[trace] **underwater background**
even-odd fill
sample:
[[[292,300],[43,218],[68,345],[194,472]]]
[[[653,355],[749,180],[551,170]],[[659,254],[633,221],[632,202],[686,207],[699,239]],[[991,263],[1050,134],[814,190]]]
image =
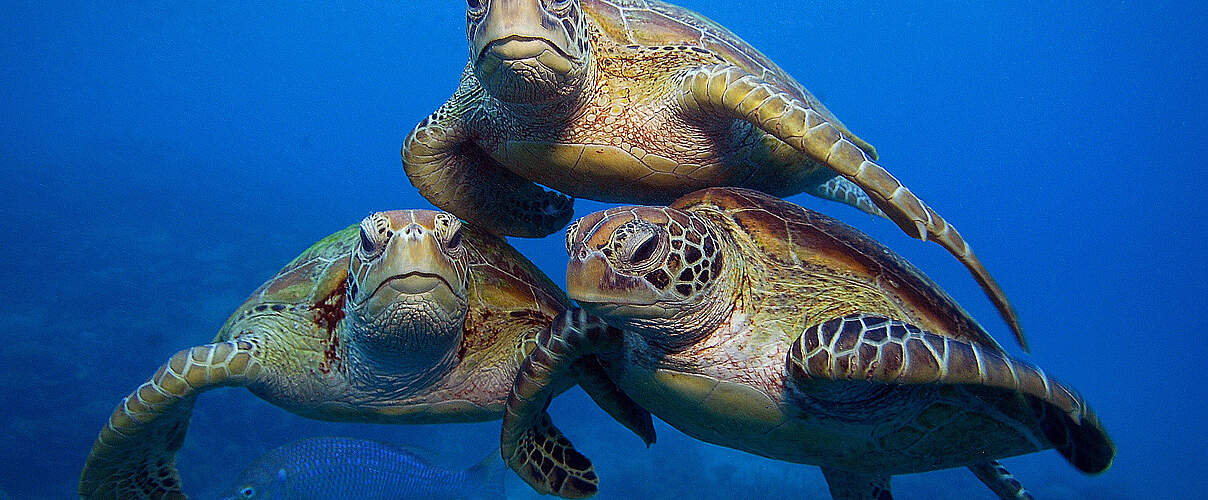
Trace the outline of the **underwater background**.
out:
[[[0,59],[0,230],[0,322],[5,333],[0,359],[0,499],[70,498],[93,439],[116,403],[177,350],[206,342],[248,294],[310,244],[376,210],[430,207],[405,178],[397,151],[405,134],[452,93],[467,58],[463,3],[451,0],[388,2],[11,2],[1,2]],[[909,239],[890,222],[802,194],[790,200],[840,218],[868,232],[925,270],[1009,348],[1082,391],[1120,448],[1114,468],[1099,477],[1084,477],[1051,450],[1003,461],[1039,499],[1202,498],[1208,488],[1206,340],[1206,252],[1208,44],[1202,25],[1208,10],[1202,2],[749,1],[678,0],[735,31],[804,84],[856,133],[876,146],[886,167],[959,229],[1017,305],[1033,354],[1019,353],[1005,325],[962,266],[938,246]],[[694,441],[658,421],[659,442],[648,449],[574,389],[553,402],[553,419],[596,464],[602,482],[599,498],[827,498],[818,468],[778,462]],[[466,468],[498,446],[499,422],[435,426],[394,426],[324,423],[296,417],[238,389],[223,389],[200,397],[179,462],[187,494],[210,499],[259,454],[301,436],[343,435],[421,446],[452,467]],[[894,477],[896,498],[994,498],[967,470],[958,469]],[[539,240],[510,240],[559,284],[566,282],[562,234]],[[509,472],[508,498],[537,497]],[[578,200],[577,217],[606,205]]]

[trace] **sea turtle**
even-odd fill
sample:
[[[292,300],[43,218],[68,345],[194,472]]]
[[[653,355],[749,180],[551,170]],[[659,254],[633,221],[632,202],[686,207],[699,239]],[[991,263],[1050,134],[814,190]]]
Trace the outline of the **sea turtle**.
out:
[[[418,125],[403,142],[402,155],[406,173],[422,195],[442,209],[497,232],[514,236],[544,236],[566,225],[573,213],[571,197],[544,190],[538,183],[574,197],[621,203],[664,204],[695,190],[713,186],[749,187],[780,197],[805,192],[890,218],[913,238],[934,240],[955,255],[970,271],[1027,349],[1016,315],[1008,299],[957,231],[877,163],[876,150],[853,134],[809,92],[773,62],[725,28],[688,9],[653,0],[468,0],[467,17],[470,61],[452,98]]]
[[[211,343],[179,351],[119,404],[97,438],[80,478],[79,494],[87,498],[183,498],[175,463],[197,394],[217,387],[244,386],[263,399],[302,416],[324,420],[414,424],[482,421],[500,418],[520,360],[534,345],[533,338],[569,305],[563,292],[501,238],[466,224],[444,212],[409,210],[377,213],[314,244],[263,285],[228,319]],[[648,440],[654,441],[649,415],[619,395],[616,401],[604,401]],[[575,375],[587,381],[589,395],[606,399],[616,395],[600,369],[588,362]],[[583,474],[583,481],[594,481],[594,474]]]
[[[864,234],[833,219],[755,191],[713,187],[682,197],[669,207],[621,207],[588,215],[567,228],[568,293],[583,309],[561,315],[554,328],[538,336],[538,347],[523,363],[504,418],[501,450],[506,462],[537,489],[572,496],[592,493],[550,488],[560,469],[586,466],[557,460],[538,451],[555,429],[542,412],[552,394],[546,384],[562,380],[569,364],[584,355],[596,355],[613,382],[639,405],[692,437],[771,458],[821,466],[835,499],[889,499],[889,476],[967,465],[1002,498],[1023,498],[1024,490],[995,460],[1054,447],[1081,472],[1098,473],[1108,469],[1116,448],[1080,395],[1030,364],[1010,357],[956,302],[916,268]]]

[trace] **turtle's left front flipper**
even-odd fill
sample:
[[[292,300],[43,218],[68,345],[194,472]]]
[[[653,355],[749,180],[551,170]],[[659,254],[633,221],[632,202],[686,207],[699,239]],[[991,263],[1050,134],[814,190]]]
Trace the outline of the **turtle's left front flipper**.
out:
[[[920,385],[924,384],[976,386],[988,390],[1022,394],[1035,417],[1035,423],[1041,435],[1036,437],[1056,449],[1074,466],[1085,473],[1096,474],[1109,468],[1115,456],[1115,446],[1084,399],[1069,387],[1049,377],[1035,366],[1009,357],[1002,352],[929,332],[904,322],[871,315],[855,314],[834,319],[807,329],[792,345],[787,359],[789,372],[797,379],[806,383],[812,380],[860,380],[896,385]]]
[[[877,163],[875,159],[808,103],[794,97],[791,93],[736,66],[718,65],[692,69],[684,75],[678,96],[678,105],[691,115],[710,117],[720,116],[747,121],[810,157],[851,181],[869,195],[879,208],[905,232],[913,238],[934,240],[959,259],[971,273],[1011,328],[1021,346],[1028,349],[1017,315],[1005,294],[957,230]]]
[[[599,366],[593,355],[614,352],[621,347],[620,332],[578,309],[571,309],[561,314],[550,327],[538,336],[538,344],[522,363],[512,390],[509,394],[501,432],[501,453],[505,463],[538,492],[570,498],[584,498],[594,495],[598,489],[598,479],[590,460],[577,451],[553,424],[545,411],[561,380],[570,377],[577,378],[594,400],[649,444],[655,440],[650,415],[617,389],[606,376],[602,378]],[[595,376],[575,374],[576,369]]]
[[[81,497],[89,499],[132,498],[185,498],[175,464],[175,454],[183,443],[194,403],[198,394],[217,387],[246,385],[260,374],[262,368],[256,357],[256,345],[250,340],[239,339],[194,347],[176,353],[151,378],[123,400],[117,407],[96,440],[81,475],[78,492]]]

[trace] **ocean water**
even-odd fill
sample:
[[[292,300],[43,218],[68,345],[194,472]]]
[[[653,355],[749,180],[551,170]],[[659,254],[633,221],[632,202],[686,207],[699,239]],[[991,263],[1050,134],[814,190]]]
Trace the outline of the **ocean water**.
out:
[[[3,2],[0,36],[0,224],[1,320],[6,336],[0,352],[0,498],[70,498],[90,444],[115,404],[178,349],[206,342],[245,296],[311,243],[375,210],[429,207],[403,175],[397,150],[407,131],[451,94],[467,58],[463,4],[448,0],[400,2]],[[1030,360],[1079,389],[1098,412],[1120,449],[1114,468],[1099,477],[1083,477],[1051,450],[1004,461],[1040,499],[1199,498],[1208,487],[1204,424],[1208,411],[1205,371],[1205,232],[1208,42],[1200,25],[1208,9],[1194,2],[840,2],[680,0],[727,26],[770,56],[822,99],[851,129],[878,147],[886,167],[960,229],[1016,304],[1031,342]],[[772,461],[697,442],[658,422],[659,442],[648,450],[576,390],[554,401],[553,417],[595,462],[603,482],[599,498],[826,498],[818,468]],[[315,422],[288,414],[239,389],[214,391],[200,398],[179,462],[188,493],[206,499],[260,453],[304,435],[346,435],[418,445],[437,451],[451,466],[466,467],[497,445],[498,423],[409,427]],[[1007,345],[1010,333],[964,269],[940,247],[908,239],[893,224],[805,195],[791,198],[864,229],[924,269]],[[960,469],[896,477],[896,498],[993,498],[968,471]],[[557,281],[564,282],[562,235],[512,242]],[[536,497],[512,476],[509,498]],[[579,200],[579,216],[605,206]]]

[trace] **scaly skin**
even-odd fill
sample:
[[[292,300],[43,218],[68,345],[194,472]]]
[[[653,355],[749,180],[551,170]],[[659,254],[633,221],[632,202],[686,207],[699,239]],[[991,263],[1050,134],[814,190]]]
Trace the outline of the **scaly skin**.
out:
[[[393,423],[429,423],[482,421],[500,418],[519,363],[534,346],[536,335],[568,306],[564,294],[533,266],[500,238],[462,224],[449,214],[426,211],[399,211],[374,214],[360,224],[335,233],[311,247],[260,288],[225,323],[213,343],[180,351],[119,405],[99,435],[81,475],[79,494],[87,498],[183,498],[175,463],[197,394],[217,387],[244,386],[263,399],[297,414],[324,420]],[[607,377],[596,373],[596,390],[608,390]],[[623,405],[629,400],[609,395],[600,399]]]
[[[992,460],[1056,447],[1080,471],[1098,473],[1109,467],[1116,449],[1081,396],[1027,363],[1011,358],[969,315],[918,270],[865,235],[830,218],[751,190],[713,188],[686,196],[669,207],[621,207],[589,215],[568,228],[568,294],[614,329],[567,328],[540,344],[523,364],[504,419],[504,440],[529,427],[534,410],[544,407],[563,367],[582,356],[597,355],[618,387],[645,409],[692,437],[771,458],[822,466],[837,499],[889,498],[888,476],[969,465],[999,495],[1013,495],[1021,489],[1007,474],[989,474]]]
[[[695,190],[712,186],[746,187],[778,196],[807,192],[890,218],[912,237],[937,241],[967,267],[1027,349],[1017,316],[1004,293],[956,229],[877,163],[876,150],[853,134],[813,96],[762,54],[722,27],[688,10],[654,0],[471,0],[467,15],[471,59],[452,98],[413,130],[401,150],[406,172],[420,192],[437,206],[505,235],[543,236],[566,224],[572,212],[572,199],[543,189],[535,182],[570,196],[613,202],[664,204]]]

